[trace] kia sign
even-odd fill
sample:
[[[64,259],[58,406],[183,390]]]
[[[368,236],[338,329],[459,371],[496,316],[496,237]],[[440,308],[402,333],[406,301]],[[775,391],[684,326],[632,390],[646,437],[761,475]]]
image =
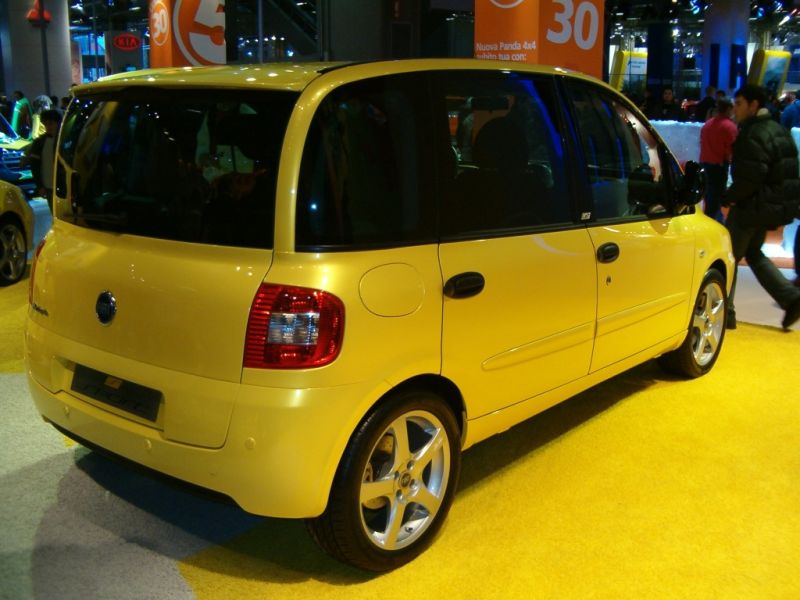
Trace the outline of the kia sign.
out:
[[[105,56],[106,70],[107,74],[110,74],[141,69],[143,60],[141,49],[142,45],[142,40],[140,34],[133,32],[109,30],[106,34]]]
[[[137,50],[141,47],[141,38],[135,34],[126,32],[126,33],[115,35],[112,42],[115,48],[120,50],[129,52]]]
[[[150,0],[151,65],[155,67],[225,64],[225,0]]]

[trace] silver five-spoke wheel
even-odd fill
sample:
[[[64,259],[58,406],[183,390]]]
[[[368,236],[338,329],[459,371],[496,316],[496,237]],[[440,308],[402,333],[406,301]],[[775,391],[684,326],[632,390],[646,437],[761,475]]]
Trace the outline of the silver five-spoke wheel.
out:
[[[696,297],[686,337],[680,347],[659,357],[659,362],[664,369],[670,372],[691,378],[698,377],[708,372],[714,365],[719,355],[726,331],[725,322],[728,302],[725,281],[721,273],[712,267],[706,274]]]
[[[408,389],[395,392],[381,401],[362,421],[354,432],[342,457],[332,485],[327,508],[319,517],[307,520],[308,529],[317,543],[327,552],[342,561],[370,571],[387,571],[409,562],[429,546],[447,515],[457,486],[460,470],[460,428],[452,406],[436,394],[424,390]]]
[[[420,537],[437,515],[447,486],[450,468],[450,451],[444,426],[435,415],[425,411],[411,411],[395,419],[384,431],[372,451],[364,472],[361,488],[361,522],[365,532],[378,547],[390,550],[406,547]]]
[[[695,306],[691,336],[692,353],[697,364],[702,367],[706,365],[714,358],[721,343],[725,326],[726,307],[724,290],[716,280],[708,280],[699,295]]]

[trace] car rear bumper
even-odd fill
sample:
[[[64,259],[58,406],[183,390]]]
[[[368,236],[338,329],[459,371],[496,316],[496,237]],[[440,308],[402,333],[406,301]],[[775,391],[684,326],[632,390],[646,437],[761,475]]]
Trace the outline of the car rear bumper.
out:
[[[227,495],[244,509],[255,514],[287,518],[317,517],[325,508],[332,480],[344,449],[366,406],[389,388],[385,383],[359,383],[329,388],[285,389],[235,384],[237,391],[224,442],[219,448],[207,448],[168,439],[161,428],[91,402],[70,391],[68,385],[46,387],[39,382],[32,365],[46,353],[40,345],[32,356],[28,341],[26,345],[26,369],[32,398],[43,418],[60,429],[114,454],[169,476]],[[202,407],[198,406],[197,419],[204,419]]]

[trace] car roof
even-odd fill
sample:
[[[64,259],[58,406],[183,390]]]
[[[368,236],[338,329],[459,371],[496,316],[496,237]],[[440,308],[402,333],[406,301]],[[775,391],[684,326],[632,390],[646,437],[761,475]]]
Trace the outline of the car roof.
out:
[[[471,59],[406,59],[354,63],[350,62],[270,63],[259,64],[165,68],[141,70],[116,74],[102,78],[98,81],[74,87],[72,92],[77,95],[89,92],[142,86],[149,87],[252,89],[268,89],[300,92],[313,80],[325,74],[335,72],[339,79],[357,79],[388,74],[431,70],[468,69],[506,71],[510,70],[536,73],[568,75],[598,81],[590,77],[562,68],[514,62]]]
[[[266,63],[260,64],[189,67],[174,67],[138,70],[106,76],[93,83],[76,86],[72,91],[77,95],[92,90],[114,89],[143,86],[148,87],[221,88],[270,89],[294,91],[300,91],[323,70],[342,63]]]

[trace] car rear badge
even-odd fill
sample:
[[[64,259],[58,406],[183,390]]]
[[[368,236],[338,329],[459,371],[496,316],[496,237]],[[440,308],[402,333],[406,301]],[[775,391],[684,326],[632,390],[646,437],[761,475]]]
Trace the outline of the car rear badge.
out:
[[[95,312],[100,323],[104,325],[109,325],[114,318],[117,308],[116,303],[116,299],[110,291],[104,291],[98,295],[95,307]]]

